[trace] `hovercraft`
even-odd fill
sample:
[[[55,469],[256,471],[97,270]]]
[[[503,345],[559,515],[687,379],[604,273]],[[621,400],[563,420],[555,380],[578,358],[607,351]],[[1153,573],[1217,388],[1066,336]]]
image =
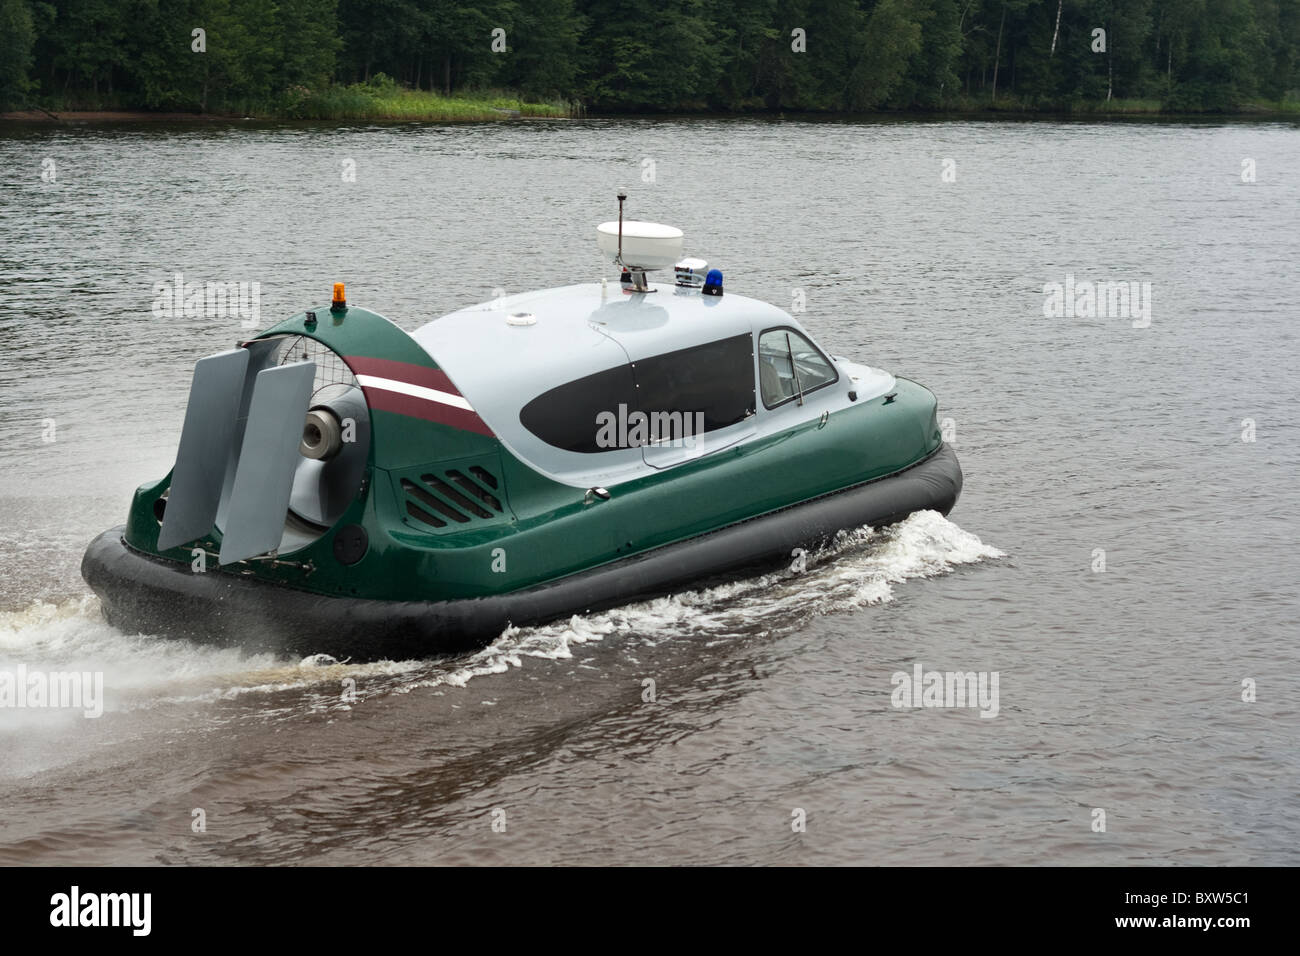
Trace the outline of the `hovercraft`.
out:
[[[919,384],[829,353],[786,311],[724,290],[722,273],[698,259],[684,259],[680,229],[624,220],[620,219],[597,227],[600,247],[622,270],[620,278],[512,296],[450,313],[409,334],[375,312],[349,305],[340,282],[329,305],[308,310],[195,366],[174,468],[135,492],[125,525],[105,531],[89,545],[81,569],[110,623],[122,629],[246,648],[357,659],[426,657],[486,645],[510,625],[526,626],[662,594],[707,580],[788,563],[847,528],[892,524],[921,509],[949,513],[961,492],[962,470],[937,425],[935,396]],[[650,283],[646,272],[673,267],[673,283]]]

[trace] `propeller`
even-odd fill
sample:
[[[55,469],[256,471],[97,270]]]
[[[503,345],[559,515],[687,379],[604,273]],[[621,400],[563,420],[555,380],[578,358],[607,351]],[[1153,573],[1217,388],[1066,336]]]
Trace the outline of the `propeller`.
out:
[[[328,399],[318,394],[316,402],[307,413],[299,446],[300,458],[294,475],[289,508],[296,516],[315,526],[327,528],[337,522],[354,499],[366,473],[370,441],[368,409],[361,389],[355,385],[332,389],[338,393]]]
[[[269,552],[286,553],[311,543],[336,523],[361,489],[369,459],[370,423],[365,398],[340,356],[319,343],[299,336],[251,341],[241,348],[206,357],[196,364],[175,465],[160,528],[158,549],[171,549],[209,534],[214,525],[223,532],[219,560],[223,566]]]

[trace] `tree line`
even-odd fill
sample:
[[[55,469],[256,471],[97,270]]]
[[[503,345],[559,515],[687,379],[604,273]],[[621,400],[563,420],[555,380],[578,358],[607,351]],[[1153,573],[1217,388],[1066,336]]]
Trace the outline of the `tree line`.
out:
[[[474,4],[447,0],[0,0],[0,107],[118,108],[257,112],[272,109],[285,98],[344,84],[396,81],[410,88],[452,94],[491,89],[514,90],[528,100],[565,100],[595,111],[842,111],[991,108],[1065,110],[1119,100],[1147,101],[1164,110],[1229,110],[1293,97],[1300,86],[1300,0],[483,0]]]

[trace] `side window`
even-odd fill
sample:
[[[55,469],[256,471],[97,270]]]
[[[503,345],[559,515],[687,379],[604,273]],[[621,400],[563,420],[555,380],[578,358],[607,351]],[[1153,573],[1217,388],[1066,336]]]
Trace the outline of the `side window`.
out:
[[[752,334],[744,334],[699,346],[683,349],[598,372],[553,388],[528,402],[520,411],[521,424],[544,442],[568,452],[591,453],[645,445],[725,428],[755,414]]]
[[[763,332],[759,338],[759,381],[761,394],[765,407],[771,409],[836,381],[839,375],[832,363],[802,334],[790,328],[778,328]]]
[[[544,393],[526,404],[520,411],[520,422],[532,433],[552,446],[572,452],[593,453],[608,450],[598,439],[598,416],[608,412],[617,414],[620,407],[627,408],[636,402],[636,389],[630,365],[622,365],[563,384]]]
[[[703,345],[668,353],[635,363],[634,372],[637,385],[637,408],[650,415],[650,442],[673,438],[672,431],[680,416],[692,416],[691,422],[701,422],[705,433],[738,423],[755,412],[752,340],[751,334],[743,334]]]

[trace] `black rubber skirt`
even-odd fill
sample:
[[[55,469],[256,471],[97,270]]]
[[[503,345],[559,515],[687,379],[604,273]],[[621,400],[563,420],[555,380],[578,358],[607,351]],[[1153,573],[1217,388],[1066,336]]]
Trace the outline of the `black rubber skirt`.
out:
[[[481,647],[491,642],[509,625],[532,625],[703,584],[720,576],[789,564],[793,548],[816,548],[844,529],[892,524],[919,510],[934,510],[947,515],[961,493],[962,475],[955,453],[946,444],[926,460],[901,473],[826,495],[776,512],[532,588],[493,597],[439,602],[401,602],[322,596],[229,573],[192,574],[188,566],[132,551],[123,541],[121,526],[104,532],[91,543],[82,561],[82,575],[99,597],[108,622],[123,630],[291,655],[325,654],[355,661],[423,658]]]

